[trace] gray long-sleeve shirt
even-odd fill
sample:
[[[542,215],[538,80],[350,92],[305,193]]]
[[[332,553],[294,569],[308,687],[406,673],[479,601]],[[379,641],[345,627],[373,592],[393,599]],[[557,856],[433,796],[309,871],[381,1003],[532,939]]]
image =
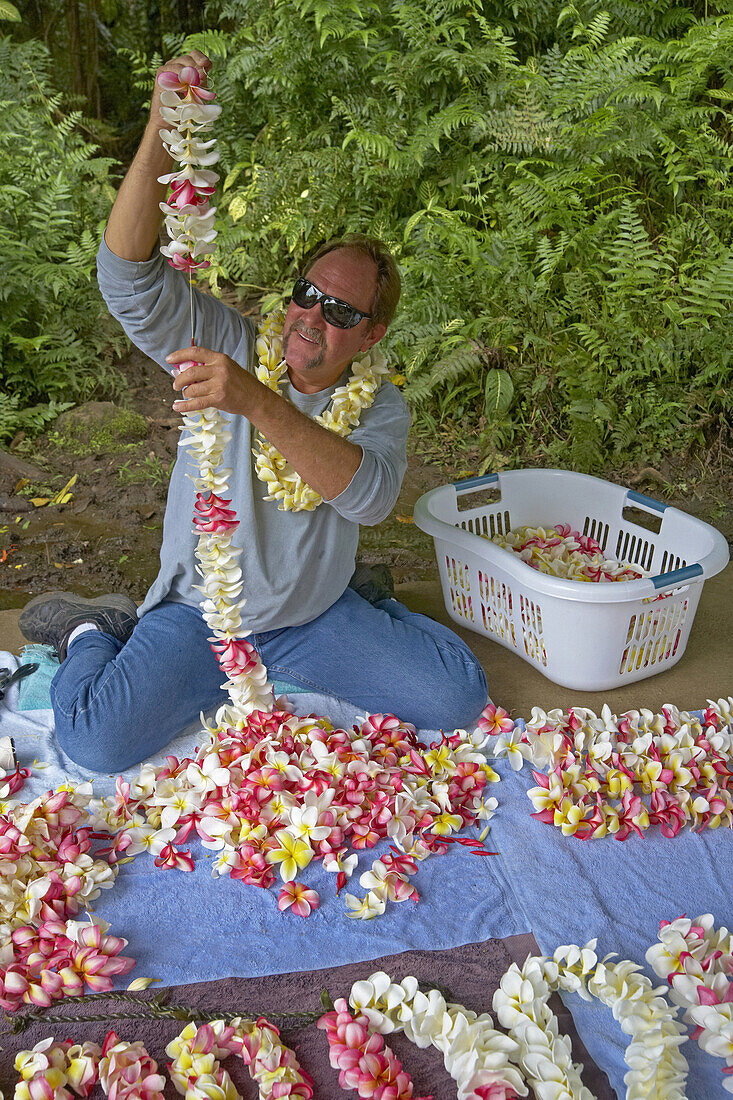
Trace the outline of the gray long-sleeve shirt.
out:
[[[232,435],[223,463],[233,469],[228,495],[240,521],[232,542],[240,547],[246,605],[242,611],[245,630],[263,631],[300,625],[320,615],[342,595],[353,572],[359,524],[373,525],[385,519],[395,504],[406,468],[406,439],[411,416],[397,387],[388,382],[381,386],[371,407],[363,411],[360,423],[348,438],[363,449],[362,461],[350,483],[339,495],[310,512],[281,512],[274,501],[263,501],[268,488],[256,478],[251,451],[255,431],[246,417],[223,413]],[[147,262],[127,261],[113,254],[103,240],[97,257],[99,286],[110,310],[134,344],[171,374],[165,355],[190,344],[191,329],[188,279],[172,269],[158,252]],[[194,551],[198,537],[192,526],[194,487],[187,474],[195,472],[185,447],[180,450],[172,473],[164,520],[160,570],[139,611],[141,616],[164,599],[200,606]],[[196,344],[223,352],[243,368],[253,370],[255,324],[210,295],[194,290],[194,335]],[[348,378],[348,369],[332,388],[312,394],[300,393],[286,381],[282,393],[310,418],[324,412],[336,387]]]

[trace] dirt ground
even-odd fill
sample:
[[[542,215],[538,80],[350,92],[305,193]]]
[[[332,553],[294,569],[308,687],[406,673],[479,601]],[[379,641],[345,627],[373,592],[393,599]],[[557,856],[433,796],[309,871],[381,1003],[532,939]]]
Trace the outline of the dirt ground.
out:
[[[125,592],[139,603],[156,575],[168,481],[176,451],[180,419],[172,410],[173,393],[168,375],[134,348],[119,364],[131,387],[119,405],[138,414],[130,432],[83,439],[55,425],[46,434],[29,441],[20,434],[0,457],[0,610],[23,606],[30,596],[54,588],[70,589],[88,597],[110,591]],[[412,523],[413,504],[424,491],[473,472],[480,459],[469,443],[459,448],[448,430],[442,438],[412,440],[408,472],[393,515],[377,527],[361,529],[360,557],[368,562],[386,561],[397,583],[435,576],[433,542]],[[712,523],[733,540],[733,461],[718,449],[714,460],[703,454],[694,463],[608,472],[608,478],[673,504]],[[53,502],[76,474],[65,503]],[[85,416],[85,407],[72,415]]]

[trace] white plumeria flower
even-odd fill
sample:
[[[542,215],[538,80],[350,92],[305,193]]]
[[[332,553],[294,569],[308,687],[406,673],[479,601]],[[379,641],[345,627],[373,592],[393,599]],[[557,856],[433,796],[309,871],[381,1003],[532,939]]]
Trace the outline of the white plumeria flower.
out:
[[[374,891],[380,896],[386,896],[386,892],[387,888],[385,880],[388,873],[388,867],[380,860],[375,860],[370,869],[361,875],[359,881],[361,886],[365,889]]]
[[[161,815],[161,826],[166,829],[175,828],[181,817],[185,817],[199,809],[203,800],[202,795],[199,791],[180,789],[177,794],[166,800]]]
[[[288,820],[291,812],[298,804],[296,796],[286,791],[279,791],[274,793],[267,803],[259,809],[259,820],[264,823],[268,824],[276,819]]]
[[[311,843],[325,839],[331,832],[332,827],[328,825],[318,825],[319,813],[316,806],[294,806],[289,813],[290,823],[287,830],[292,836],[305,839]]]
[[[506,756],[511,764],[513,771],[517,771],[524,766],[524,761],[532,758],[532,748],[525,743],[523,730],[515,727],[509,733],[501,734],[494,739],[494,757]]]
[[[289,754],[283,751],[278,751],[273,747],[269,747],[266,752],[265,757],[268,765],[274,768],[289,781],[298,782],[303,776],[302,769],[293,764]]]
[[[205,835],[207,839],[202,835],[201,842],[203,847],[212,850],[233,849],[232,835],[235,828],[235,824],[221,818],[209,817],[203,817],[199,823],[200,832]]]
[[[415,799],[412,794],[404,791],[397,794],[395,798],[393,814],[387,824],[387,834],[401,846],[408,836],[412,836],[417,820],[415,809]]]
[[[344,854],[348,849],[344,848],[336,852],[326,854],[323,859],[323,866],[326,871],[334,873],[342,872],[348,877],[350,877],[358,864],[358,854],[354,853],[348,856]]]
[[[375,893],[370,892],[362,899],[348,893],[344,895],[345,902],[348,909],[351,910],[347,915],[356,919],[371,919],[384,914],[386,907],[386,901]]]
[[[335,788],[329,786],[319,794],[313,789],[306,791],[302,803],[305,808],[315,808],[319,818],[330,808],[336,793]]]
[[[488,821],[493,817],[498,807],[498,799],[492,796],[481,801],[476,811],[477,819]]]
[[[212,871],[212,877],[216,877],[220,875],[230,875],[231,871],[237,867],[239,862],[239,853],[233,848],[222,850],[215,862]]]
[[[176,831],[172,828],[158,829],[148,825],[125,828],[125,832],[132,840],[125,852],[125,856],[135,856],[146,851],[155,856],[159,855],[162,849],[173,840]]]
[[[186,769],[186,778],[193,788],[203,794],[209,793],[218,788],[223,788],[228,786],[231,780],[229,769],[222,766],[217,751],[208,751],[200,763],[191,762]]]

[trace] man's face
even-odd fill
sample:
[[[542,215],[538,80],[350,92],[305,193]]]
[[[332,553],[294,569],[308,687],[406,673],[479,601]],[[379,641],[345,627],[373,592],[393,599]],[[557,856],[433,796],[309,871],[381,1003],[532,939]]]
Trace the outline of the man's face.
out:
[[[370,319],[364,318],[351,329],[339,329],[324,320],[319,302],[309,309],[303,309],[292,300],[286,313],[283,331],[283,353],[287,363],[290,381],[297,390],[306,393],[314,393],[333,385],[353,358],[378,342],[387,330],[383,324],[373,325]],[[338,249],[316,260],[305,277],[322,292],[347,302],[359,311],[370,312],[375,287],[376,266],[368,257],[353,249]]]

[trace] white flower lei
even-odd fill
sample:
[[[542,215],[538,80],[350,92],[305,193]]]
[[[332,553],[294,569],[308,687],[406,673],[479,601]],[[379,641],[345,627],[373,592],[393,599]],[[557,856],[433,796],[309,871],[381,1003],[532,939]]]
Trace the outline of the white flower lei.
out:
[[[557,1021],[547,1003],[552,992],[558,989],[577,993],[588,1001],[593,994],[611,1008],[623,1031],[632,1037],[624,1057],[631,1070],[624,1076],[627,1100],[655,1097],[666,1100],[687,1100],[684,1087],[688,1066],[678,1047],[687,1040],[683,1026],[676,1021],[677,1009],[669,1006],[663,997],[664,987],[654,988],[639,966],[628,960],[610,963],[605,959],[598,963],[594,939],[583,948],[573,945],[559,947],[552,958],[529,956],[521,969],[514,963],[504,975],[493,999],[493,1006],[499,1021],[519,1044],[521,1064],[539,1100],[559,1100],[564,1097],[592,1100],[592,1093],[581,1084],[578,1066],[572,1064],[569,1040],[558,1035]]]
[[[598,961],[593,940],[583,948],[571,944],[557,948],[552,958],[529,956],[521,968],[513,963],[505,973],[493,999],[493,1009],[508,1035],[496,1030],[488,1013],[477,1014],[459,1005],[447,1003],[437,989],[422,993],[412,975],[397,983],[382,971],[352,985],[349,1001],[354,1008],[369,1019],[372,1029],[384,1035],[400,1030],[421,1049],[431,1044],[443,1053],[445,1066],[458,1085],[458,1100],[473,1098],[482,1086],[503,1084],[521,1096],[527,1095],[523,1074],[539,1100],[593,1100],[593,1094],[583,1085],[580,1075],[583,1066],[573,1064],[570,1040],[559,1034],[557,1018],[547,1004],[553,991],[577,992],[586,1001],[595,996],[612,1009],[624,1032],[632,1037],[624,1059],[631,1068],[625,1077],[627,1100],[655,1097],[666,1100],[685,1100],[684,1085],[688,1066],[678,1047],[688,1039],[676,1017],[678,1009],[670,1007],[661,995],[665,987],[654,988],[637,964],[627,960],[614,963]]]
[[[421,1050],[431,1045],[443,1054],[445,1068],[458,1086],[458,1100],[468,1100],[476,1095],[476,1090],[490,1086],[506,1086],[510,1095],[526,1096],[528,1092],[520,1072],[510,1064],[510,1059],[517,1060],[519,1046],[516,1040],[494,1029],[491,1016],[487,1013],[478,1014],[458,1004],[448,1004],[438,990],[432,989],[426,994],[419,990],[417,979],[410,975],[397,984],[386,973],[380,971],[353,985],[348,999],[353,1008],[367,1017],[373,1030],[383,1035],[401,1031]]]
[[[335,390],[329,408],[313,420],[342,438],[346,438],[359,423],[362,411],[371,406],[380,387],[390,369],[384,354],[376,348],[352,361],[350,376],[346,384]],[[264,500],[277,500],[280,511],[311,511],[322,503],[322,497],[308,486],[277,449],[258,432],[253,450],[257,477],[267,485],[269,491]],[[282,334],[284,319],[282,312],[276,311],[265,318],[260,325],[255,347],[258,360],[256,375],[259,381],[275,392],[280,393],[281,382],[288,368],[282,354]]]

